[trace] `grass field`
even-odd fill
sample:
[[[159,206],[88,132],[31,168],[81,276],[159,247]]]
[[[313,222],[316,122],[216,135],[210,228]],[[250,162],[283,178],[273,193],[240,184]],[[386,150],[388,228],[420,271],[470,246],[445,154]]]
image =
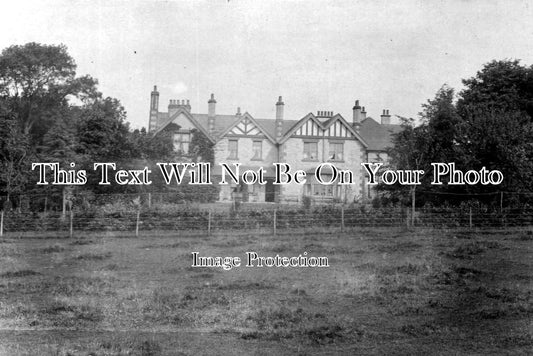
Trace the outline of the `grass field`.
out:
[[[529,231],[500,231],[472,232],[453,230],[386,230],[372,229],[340,234],[296,234],[275,236],[242,234],[211,236],[146,236],[135,238],[91,235],[70,239],[47,237],[0,240],[0,355],[254,355],[368,354],[528,354],[533,348],[533,234]],[[214,256],[244,256],[246,251],[255,251],[264,256],[295,256],[306,251],[311,255],[329,257],[330,268],[237,268],[227,271],[217,268],[191,268],[191,251]]]

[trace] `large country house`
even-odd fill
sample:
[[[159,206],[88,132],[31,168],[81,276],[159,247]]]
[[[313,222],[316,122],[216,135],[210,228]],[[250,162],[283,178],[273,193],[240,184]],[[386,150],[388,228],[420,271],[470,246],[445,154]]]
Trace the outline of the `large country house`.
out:
[[[389,111],[384,109],[379,123],[370,117],[366,117],[365,108],[360,106],[358,100],[353,107],[353,116],[350,121],[331,111],[320,111],[315,114],[309,113],[295,121],[284,117],[284,104],[281,95],[276,104],[276,117],[272,119],[256,118],[247,112],[241,113],[239,108],[235,114],[217,114],[214,93],[210,97],[206,114],[192,112],[189,100],[170,100],[167,113],[159,111],[159,93],[156,86],[151,93],[149,131],[156,135],[164,130],[171,130],[174,138],[175,151],[187,152],[193,130],[198,130],[205,134],[214,145],[215,160],[211,175],[215,178],[223,173],[219,163],[241,163],[240,170],[266,168],[266,184],[245,185],[237,186],[233,184],[220,186],[219,201],[231,201],[236,193],[246,202],[275,202],[300,201],[306,195],[318,201],[332,201],[347,202],[360,201],[370,198],[371,191],[366,184],[366,176],[360,163],[383,161],[387,159],[386,149],[391,146],[391,134],[399,131],[401,126],[391,124]],[[329,162],[340,170],[349,170],[353,172],[352,184],[319,184],[314,175],[316,167],[325,162]],[[274,185],[274,166],[276,162],[288,163],[293,170],[306,170],[307,180],[305,184]],[[322,171],[322,176],[327,178],[332,172],[329,165]]]

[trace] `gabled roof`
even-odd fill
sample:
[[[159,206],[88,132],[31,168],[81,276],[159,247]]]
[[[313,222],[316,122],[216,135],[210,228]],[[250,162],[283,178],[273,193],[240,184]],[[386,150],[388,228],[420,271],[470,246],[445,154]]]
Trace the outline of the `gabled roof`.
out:
[[[368,145],[362,136],[354,130],[352,126],[339,114],[337,114],[322,123],[313,113],[309,113],[301,119],[295,122],[288,130],[284,132],[280,143],[283,143],[290,138],[291,135],[295,132],[309,120],[311,120],[319,126],[322,130],[326,130],[337,121],[341,122],[344,127],[359,141],[363,144],[366,148]]]
[[[214,122],[215,126],[213,135],[215,139],[218,139],[222,133],[230,126],[238,120],[238,115],[216,115]],[[208,114],[191,114],[197,121],[202,126],[207,129],[208,127]]]
[[[362,121],[359,131],[360,134],[365,140],[368,144],[368,150],[373,151],[386,151],[388,148],[393,146],[392,135],[401,131],[403,126],[399,125],[393,124],[384,125],[380,124],[370,117],[369,117]]]
[[[323,122],[317,119],[313,113],[309,113],[299,120],[282,120],[282,138],[279,143],[285,142],[295,131],[309,120],[313,120],[321,129],[326,130],[337,121],[342,122],[347,129],[370,151],[385,151],[393,145],[392,140],[392,135],[402,130],[401,125],[381,125],[373,119],[369,117],[362,122],[358,133],[339,113]],[[276,143],[276,121],[273,119],[258,119],[254,118],[248,113],[241,115],[216,115],[214,120],[215,128],[213,136],[208,134],[208,115],[192,113],[183,108],[179,108],[170,118],[167,112],[158,112],[158,125],[155,134],[161,131],[176,118],[179,114],[183,113],[189,120],[213,142],[215,142],[219,140],[245,117],[254,123],[271,142]]]
[[[315,122],[319,127],[323,129],[322,123],[317,119],[313,113],[306,114],[302,119],[295,121],[294,120],[295,124],[290,127],[287,131],[283,133],[280,143],[282,143],[286,141],[289,137],[309,120],[311,120]]]
[[[237,116],[237,120],[236,120],[223,131],[217,138],[221,138],[227,134],[235,127],[241,122],[244,120],[248,120],[252,122],[259,130],[261,132],[273,143],[275,143],[275,141],[274,136],[273,136],[256,120],[247,112],[246,112],[242,115]],[[275,125],[275,120],[262,120],[263,122],[266,121],[274,121]],[[275,130],[275,126],[274,125],[274,130]]]
[[[154,135],[155,136],[171,123],[173,122],[173,120],[181,114],[184,114],[192,123],[195,127],[204,133],[206,137],[214,143],[215,142],[214,138],[210,136],[207,130],[207,125],[203,125],[199,123],[197,119],[189,111],[184,108],[178,108],[173,114],[170,118],[167,112],[167,117],[165,121],[155,130]]]

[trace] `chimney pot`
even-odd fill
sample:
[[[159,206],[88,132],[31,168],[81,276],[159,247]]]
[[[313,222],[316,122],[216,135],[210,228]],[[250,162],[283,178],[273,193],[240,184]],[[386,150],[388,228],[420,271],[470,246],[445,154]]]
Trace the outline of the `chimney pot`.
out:
[[[384,125],[389,125],[390,123],[390,119],[389,110],[385,110],[384,108],[383,113],[381,116],[381,124]]]
[[[214,118],[216,114],[216,101],[214,98],[214,94],[212,93],[208,102],[208,117],[209,117],[213,118],[212,127],[214,130]]]
[[[355,100],[355,105],[352,110],[353,110],[353,125],[360,125],[360,124],[362,120],[361,110],[361,106],[359,104],[359,100]]]
[[[236,115],[241,115],[241,108],[239,107],[237,107],[237,111]]]

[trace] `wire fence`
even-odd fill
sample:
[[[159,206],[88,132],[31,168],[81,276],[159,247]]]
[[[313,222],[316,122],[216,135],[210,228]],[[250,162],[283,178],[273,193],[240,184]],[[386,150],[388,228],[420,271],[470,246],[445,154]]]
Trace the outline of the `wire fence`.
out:
[[[440,209],[416,211],[414,216],[409,208],[385,208],[375,209],[364,207],[325,206],[308,209],[294,206],[275,206],[271,209],[254,210],[242,207],[236,211],[233,205],[223,204],[224,209],[219,210],[195,207],[167,206],[148,208],[141,205],[131,205],[120,211],[106,211],[106,209],[81,210],[73,209],[63,213],[59,211],[33,212],[22,212],[12,211],[0,213],[0,236],[21,232],[33,232],[38,233],[55,232],[72,237],[81,232],[121,232],[137,236],[162,231],[179,234],[186,233],[197,233],[209,235],[214,233],[237,231],[276,234],[294,231],[311,232],[344,232],[363,227],[421,227],[444,228],[490,228],[533,227],[533,211],[513,211],[491,212],[478,209]]]

